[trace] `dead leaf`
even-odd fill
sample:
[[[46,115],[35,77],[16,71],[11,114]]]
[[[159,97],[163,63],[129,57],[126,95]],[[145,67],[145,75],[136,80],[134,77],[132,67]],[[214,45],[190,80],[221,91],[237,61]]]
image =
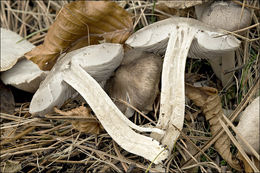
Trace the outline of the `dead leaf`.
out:
[[[223,112],[220,97],[218,96],[218,92],[215,88],[207,87],[195,87],[191,85],[187,84],[186,83],[185,88],[186,96],[193,101],[195,105],[199,106],[202,110],[206,118],[209,121],[210,125],[210,129],[213,137],[216,134],[221,127],[218,120],[219,117],[222,117]],[[214,146],[223,159],[227,161],[230,166],[235,169],[241,171],[241,166],[240,168],[239,162],[236,158],[232,158],[232,154],[230,151],[230,138],[225,134],[224,134],[219,137]]]
[[[97,44],[99,40],[105,39],[106,42],[119,43],[123,43],[129,36],[133,28],[132,20],[130,14],[128,13],[122,8],[113,2],[105,1],[76,1],[68,4],[63,7],[58,14],[55,21],[50,28],[44,40],[43,44],[38,46],[31,51],[26,53],[25,56],[32,61],[37,64],[43,70],[50,70],[55,63],[59,55],[69,49],[75,50],[75,48],[70,48],[74,46],[78,48],[92,44]]]
[[[255,172],[253,170],[247,161],[242,155],[239,151],[237,154],[237,159],[238,157],[241,161],[242,159],[242,161],[244,165],[244,171],[247,172]],[[260,169],[260,163],[257,159],[257,157],[256,159],[253,155],[252,158],[253,156],[253,162],[258,169]]]
[[[56,108],[54,108],[54,110],[55,112],[65,116],[81,116],[87,118],[92,118],[97,121],[95,122],[91,121],[91,122],[79,120],[72,120],[70,121],[75,129],[76,129],[81,132],[95,134],[99,134],[103,128],[101,124],[96,120],[95,116],[91,114],[91,109],[83,106],[81,106],[76,108],[75,108],[69,111],[62,111]]]
[[[14,97],[10,89],[2,83],[1,79],[0,81],[0,112],[2,113],[13,114],[15,109],[15,104]]]

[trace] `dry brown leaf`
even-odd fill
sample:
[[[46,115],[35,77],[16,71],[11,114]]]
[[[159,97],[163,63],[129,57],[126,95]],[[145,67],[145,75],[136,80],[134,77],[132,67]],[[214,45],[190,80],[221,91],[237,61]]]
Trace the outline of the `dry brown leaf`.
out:
[[[37,64],[43,70],[50,70],[55,63],[59,55],[69,49],[75,50],[75,48],[70,48],[75,46],[78,48],[92,44],[97,44],[99,40],[105,39],[106,42],[119,43],[123,43],[129,36],[133,28],[132,20],[130,14],[128,13],[122,8],[113,2],[105,1],[76,1],[68,4],[63,7],[58,14],[55,21],[50,28],[44,40],[43,44],[38,46],[31,51],[26,53],[25,56],[32,61]]]
[[[186,96],[194,102],[195,104],[201,108],[206,118],[209,121],[210,125],[210,129],[213,137],[216,134],[221,127],[218,120],[219,117],[222,117],[223,112],[220,97],[218,96],[218,92],[215,88],[207,87],[195,87],[191,85],[187,84],[186,83],[185,88]],[[231,145],[230,138],[225,134],[224,134],[219,137],[214,146],[223,159],[227,161],[230,166],[235,169],[241,171],[241,168],[237,159],[232,157],[232,153],[230,151],[230,143]]]
[[[14,97],[10,89],[3,84],[1,80],[0,81],[0,112],[2,113],[13,114],[15,109],[15,104]]]
[[[75,116],[79,116],[87,118],[92,118],[97,121],[95,122],[92,121],[90,122],[82,120],[70,120],[74,128],[81,132],[95,134],[99,134],[103,128],[101,124],[96,120],[95,116],[91,114],[91,109],[83,106],[81,106],[76,108],[75,108],[69,111],[62,111],[56,108],[54,110],[55,112],[65,116],[71,116],[71,117]]]
[[[242,155],[240,152],[238,152],[237,157],[238,159],[239,157],[240,161],[241,159],[244,165],[244,171],[247,172],[255,172],[253,170],[247,161]],[[253,156],[253,161],[255,165],[259,170],[260,168],[260,163],[257,159],[257,157],[256,159],[253,155],[252,158]]]

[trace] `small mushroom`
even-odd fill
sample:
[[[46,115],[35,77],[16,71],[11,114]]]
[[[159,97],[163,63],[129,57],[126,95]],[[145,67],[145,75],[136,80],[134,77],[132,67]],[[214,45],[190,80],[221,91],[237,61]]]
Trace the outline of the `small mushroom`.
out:
[[[73,57],[82,63],[80,64],[84,64],[83,68],[90,74],[99,82],[102,83],[108,79],[111,75],[114,70],[121,62],[123,53],[120,46],[108,45],[102,45],[91,47],[91,46],[78,49],[68,53],[64,57],[64,54],[60,56],[59,60],[52,69],[49,74],[46,78],[42,83],[37,91],[34,95],[31,102],[30,107],[30,112],[36,114],[40,114],[42,115],[53,111],[54,106],[60,107],[68,98],[70,98],[76,91],[67,84],[63,82],[63,72],[71,62]],[[108,50],[110,47],[114,52],[111,52],[112,50]],[[97,49],[99,51],[97,54]],[[108,54],[111,53],[111,55]]]
[[[6,71],[1,73],[1,78],[3,82],[7,85],[11,85],[19,89],[32,93],[36,92],[42,80],[43,81],[47,75],[49,71],[43,71],[35,64],[31,61],[24,58],[22,59],[21,59],[10,69]]]
[[[258,95],[258,97],[254,99],[252,103],[248,105],[244,112],[242,112],[241,117],[239,121],[239,123],[236,128],[241,135],[255,150],[257,152],[260,154],[260,145],[259,147],[260,141],[260,137],[259,128],[260,130],[259,121],[260,121],[259,116],[260,115],[259,112],[260,97]],[[250,155],[254,155],[250,149],[245,145],[241,138],[237,136],[237,139],[238,141],[242,146],[246,153]]]
[[[0,72],[5,71],[11,68],[15,65],[19,58],[21,58],[24,54],[25,53],[35,47],[34,45],[27,41],[26,40],[22,41],[21,41],[23,38],[14,32],[3,28],[1,28],[1,49],[0,68]]]
[[[149,137],[136,133],[133,129],[143,132],[152,132],[162,134],[165,132],[157,128],[146,128],[138,126],[131,122],[116,106],[98,83],[98,81],[103,81],[108,79],[112,73],[121,63],[123,56],[123,48],[121,44],[103,43],[104,44],[95,45],[82,48],[71,52],[67,54],[56,63],[33,97],[30,107],[30,112],[34,114],[42,114],[50,112],[54,106],[59,106],[77,90],[87,102],[101,123],[104,128],[108,133],[121,147],[130,152],[141,156],[157,164],[168,157],[168,153],[159,142],[150,137]]]
[[[125,55],[121,65],[116,71],[113,77],[109,79],[106,85],[106,89],[110,97],[115,98],[115,103],[117,106],[128,118],[132,116],[134,112],[134,110],[126,105],[117,100],[120,99],[127,102],[136,108],[141,111],[147,112],[152,110],[152,105],[159,91],[158,86],[160,78],[162,63],[162,59],[158,56],[150,53],[133,49],[128,51]]]
[[[137,49],[153,52],[159,52],[163,53],[166,49],[162,72],[162,80],[160,113],[157,127],[161,129],[166,129],[166,133],[162,135],[158,134],[151,134],[154,138],[162,142],[162,144],[167,145],[170,151],[172,150],[174,145],[178,138],[183,126],[185,105],[184,79],[185,65],[188,54],[192,57],[206,58],[210,55],[214,55],[216,57],[224,53],[235,50],[241,42],[232,36],[228,35],[227,36],[225,31],[207,25],[195,19],[177,17],[173,17],[168,19],[154,23],[139,30],[128,38],[126,42],[128,45]]]
[[[40,83],[47,75],[48,71],[44,71],[40,70],[38,66],[29,60],[28,60],[23,57],[23,54],[31,50],[35,46],[29,42],[25,40],[21,41],[23,38],[17,34],[11,31],[1,28],[1,64],[0,62],[1,68],[1,78],[4,84],[13,86],[19,89],[29,92],[34,93],[38,88]]]
[[[243,28],[248,27],[251,23],[251,16],[250,12],[247,8],[243,8],[236,4],[231,1],[217,1],[213,2],[208,2],[204,4],[195,6],[195,10],[197,18],[204,23],[219,28],[224,29],[228,31],[234,31]],[[208,58],[212,68],[217,77],[222,81],[222,86],[227,86],[232,80],[234,73],[230,73],[224,74],[224,71],[236,68],[235,67],[235,53],[236,52],[232,51],[215,58]]]

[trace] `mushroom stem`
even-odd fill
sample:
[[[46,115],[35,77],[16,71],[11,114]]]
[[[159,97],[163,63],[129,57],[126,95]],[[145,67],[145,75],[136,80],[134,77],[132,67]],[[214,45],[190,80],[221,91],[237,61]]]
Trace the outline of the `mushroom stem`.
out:
[[[228,87],[230,83],[231,84],[234,73],[235,72],[227,73],[229,74],[224,74],[224,71],[229,70],[235,68],[235,51],[230,51],[218,56],[219,57],[214,57],[210,58],[209,56],[208,60],[211,65],[212,68],[215,74],[222,82],[223,87]]]
[[[195,35],[197,30],[192,27],[189,27],[180,25],[171,33],[165,55],[163,66],[162,75],[161,108],[160,115],[157,126],[162,129],[168,129],[164,135],[152,134],[153,137],[158,140],[161,140],[162,144],[167,145],[170,151],[173,149],[174,144],[175,144],[182,129],[184,120],[185,100],[184,79],[186,59],[193,39]]]
[[[103,126],[108,133],[121,147],[130,152],[141,156],[151,161],[153,161],[157,156],[157,159],[153,162],[156,164],[160,163],[162,160],[166,159],[168,155],[168,151],[163,148],[159,143],[159,142],[151,138],[137,133],[130,128],[133,128],[140,131],[147,132],[151,131],[158,133],[163,134],[162,130],[155,128],[146,128],[140,127],[136,125],[126,118],[122,112],[117,108],[109,97],[96,81],[78,64],[72,62],[70,67],[64,71],[63,75],[64,81],[70,85],[79,92],[88,103]]]

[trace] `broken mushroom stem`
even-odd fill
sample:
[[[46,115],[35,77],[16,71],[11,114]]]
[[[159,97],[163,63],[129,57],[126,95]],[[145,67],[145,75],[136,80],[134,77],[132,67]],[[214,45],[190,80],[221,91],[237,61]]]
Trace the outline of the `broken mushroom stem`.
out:
[[[88,103],[103,126],[108,133],[122,148],[135,154],[140,155],[147,159],[152,161],[157,155],[159,153],[164,150],[162,146],[160,146],[158,141],[152,139],[152,138],[144,136],[134,132],[131,128],[132,128],[141,132],[152,132],[161,134],[164,134],[164,131],[157,128],[148,128],[140,127],[131,122],[121,111],[117,108],[109,97],[101,87],[81,66],[72,62],[70,68],[64,71],[63,75],[64,81],[70,85],[79,92]],[[168,154],[168,151],[164,151],[157,159],[154,163],[158,163],[167,158]]]
[[[161,103],[161,110],[160,115],[157,126],[163,129],[167,127],[166,135],[160,137],[156,135],[156,139],[161,138],[163,144],[169,146],[169,149],[172,149],[179,136],[179,132],[182,128],[184,119],[182,118],[184,114],[185,106],[185,100],[184,79],[186,59],[192,42],[196,32],[195,28],[185,26],[176,26],[176,30],[170,34],[168,44],[165,55],[162,74],[162,80]],[[172,81],[171,85],[169,85],[169,81]],[[174,124],[175,126],[170,125]],[[171,64],[170,66],[167,64]]]

